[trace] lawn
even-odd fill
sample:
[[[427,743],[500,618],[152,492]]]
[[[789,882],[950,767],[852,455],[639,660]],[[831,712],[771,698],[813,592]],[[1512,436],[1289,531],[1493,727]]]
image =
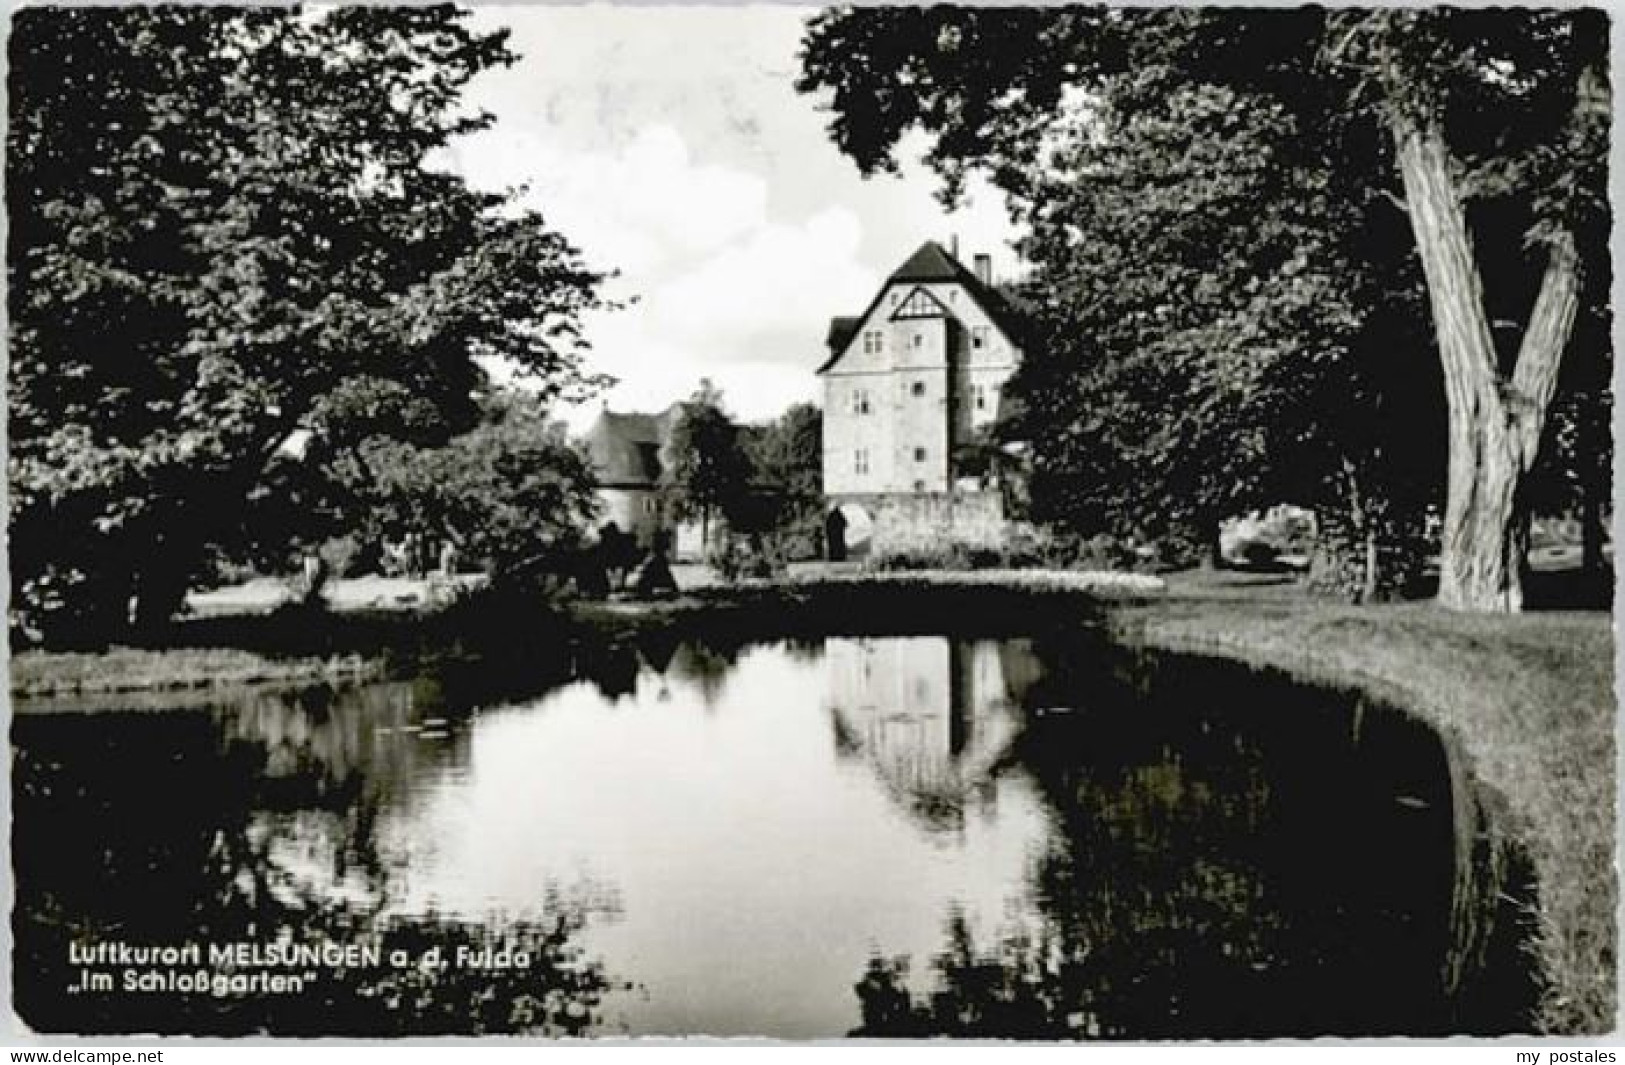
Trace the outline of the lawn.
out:
[[[28,651],[13,655],[10,665],[11,695],[32,700],[51,699],[56,706],[67,700],[89,706],[106,702],[103,697],[142,693],[162,693],[161,698],[171,698],[175,693],[256,685],[356,681],[377,675],[376,665],[360,656],[277,658],[232,648],[184,648],[154,649],[117,647],[101,652],[66,652]]]

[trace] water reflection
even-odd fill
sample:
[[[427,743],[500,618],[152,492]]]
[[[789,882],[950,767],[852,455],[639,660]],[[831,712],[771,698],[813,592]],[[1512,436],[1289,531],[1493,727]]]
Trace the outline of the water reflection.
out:
[[[608,979],[577,945],[584,907],[568,896],[539,892],[535,906],[509,920],[490,922],[392,907],[393,877],[375,849],[378,810],[396,797],[388,782],[402,761],[369,740],[366,708],[390,703],[385,692],[371,692],[363,702],[324,707],[323,697],[260,697],[233,714],[62,715],[14,719],[14,1002],[25,1022],[43,1031],[232,1034],[422,1034],[526,1030],[570,1035],[592,1029]],[[384,958],[399,950],[416,960],[432,945],[451,956],[460,948],[522,951],[532,963],[524,969],[494,973],[381,964],[322,970],[302,994],[122,993],[127,966],[93,967],[116,981],[112,993],[86,988],[85,968],[70,963],[70,944],[209,945],[235,943],[372,944]],[[195,965],[173,970],[189,978]]]
[[[1028,641],[972,642],[936,637],[833,639],[826,642],[824,670],[839,752],[867,762],[895,800],[930,830],[961,828],[968,804],[988,804],[996,796],[990,781],[1022,728],[1021,702],[1041,670]]]
[[[1404,718],[1326,695],[1307,708],[1301,691],[1282,680],[1215,663],[1184,662],[1177,671],[1120,661],[1109,673],[1082,659],[1057,659],[1039,694],[1073,693],[1070,704],[1052,705],[1023,732],[1017,758],[1036,783],[1054,827],[1027,880],[1027,903],[1012,920],[979,926],[959,907],[944,911],[941,945],[925,954],[930,979],[922,994],[914,955],[876,953],[856,983],[864,1018],[854,1034],[895,1036],[1184,1038],[1502,1032],[1526,1029],[1536,991],[1516,947],[1529,932],[1506,871],[1486,867],[1484,824],[1460,822],[1460,770],[1431,731]],[[1473,936],[1464,935],[1462,912],[1474,914]]]
[[[1143,659],[1085,640],[836,639],[790,644],[694,643],[656,632],[623,643],[569,648],[565,679],[531,696],[504,670],[452,659],[420,677],[339,692],[262,693],[202,712],[20,715],[14,722],[17,1006],[27,1022],[43,1030],[340,1033],[499,1031],[830,1035],[1199,1036],[1492,1030],[1521,1024],[1529,999],[1516,926],[1494,899],[1519,892],[1470,782],[1431,732],[1373,707],[1205,662]],[[76,993],[66,945],[110,936],[127,942],[369,940],[409,949],[504,946],[534,957],[521,972],[376,968],[331,973],[312,994],[234,998]]]

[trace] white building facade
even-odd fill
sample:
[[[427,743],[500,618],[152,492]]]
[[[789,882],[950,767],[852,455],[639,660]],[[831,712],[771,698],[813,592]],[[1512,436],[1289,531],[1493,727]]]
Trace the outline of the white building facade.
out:
[[[862,315],[831,321],[828,359],[818,371],[824,380],[823,486],[831,513],[830,556],[844,556],[837,539],[844,533],[849,547],[858,547],[851,533],[866,522],[872,526],[872,547],[903,547],[918,532],[901,526],[922,523],[958,540],[983,540],[997,537],[1002,516],[997,489],[986,477],[966,476],[955,456],[998,418],[1003,391],[1023,357],[1009,303],[992,287],[987,257],[977,256],[977,271],[969,270],[935,242],[927,242],[892,274]]]

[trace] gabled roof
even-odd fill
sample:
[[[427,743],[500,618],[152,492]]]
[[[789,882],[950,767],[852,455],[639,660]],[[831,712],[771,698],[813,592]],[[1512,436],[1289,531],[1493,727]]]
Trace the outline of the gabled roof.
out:
[[[583,436],[583,443],[600,482],[609,487],[652,488],[658,485],[662,472],[660,456],[674,421],[677,409],[676,405],[658,414],[603,411]]]
[[[880,302],[886,290],[896,283],[933,283],[956,282],[962,285],[993,322],[1011,339],[1019,343],[1023,332],[1021,314],[1011,301],[993,287],[985,284],[972,272],[934,241],[926,241],[891,274],[862,314],[856,317],[832,318],[826,341],[830,350],[829,358],[814,372],[821,374],[832,368],[847,350],[862,322],[868,319]]]
[[[892,282],[939,282],[960,280],[960,273],[968,273],[935,241],[927,241],[908,258],[888,279]]]

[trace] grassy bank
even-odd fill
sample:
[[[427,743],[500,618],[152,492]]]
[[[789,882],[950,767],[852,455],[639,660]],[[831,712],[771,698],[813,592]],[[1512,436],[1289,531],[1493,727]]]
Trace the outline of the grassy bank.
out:
[[[352,682],[377,676],[377,663],[356,655],[321,657],[276,658],[238,648],[180,648],[164,649],[113,648],[102,653],[26,651],[13,656],[10,665],[11,693],[25,699],[55,699],[122,695],[135,692],[173,693],[269,684]]]
[[[1423,604],[1355,608],[1281,591],[1254,590],[1228,595],[1201,588],[1182,594],[1177,588],[1155,604],[1128,605],[1112,610],[1109,623],[1120,639],[1159,649],[1215,655],[1285,670],[1311,681],[1365,690],[1432,723],[1466,754],[1476,778],[1500,800],[1537,873],[1539,958],[1547,984],[1538,1020],[1545,1031],[1568,1034],[1610,1031],[1615,1026],[1617,992],[1614,650],[1610,616],[1600,613],[1540,613],[1509,617],[1454,614]]]

